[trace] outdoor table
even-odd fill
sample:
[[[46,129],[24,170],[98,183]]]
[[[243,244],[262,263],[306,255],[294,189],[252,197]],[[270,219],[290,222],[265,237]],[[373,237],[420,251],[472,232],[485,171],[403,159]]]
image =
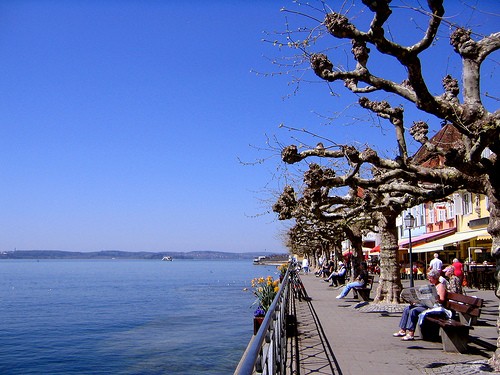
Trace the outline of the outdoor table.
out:
[[[492,265],[476,264],[465,265],[464,272],[466,281],[468,286],[473,288],[480,289],[488,290],[489,289],[494,290],[496,287],[496,283],[495,276],[496,266]]]

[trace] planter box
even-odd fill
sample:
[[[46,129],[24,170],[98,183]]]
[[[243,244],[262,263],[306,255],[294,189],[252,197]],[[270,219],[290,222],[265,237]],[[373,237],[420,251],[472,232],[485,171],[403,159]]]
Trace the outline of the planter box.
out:
[[[254,335],[256,335],[261,325],[264,320],[264,317],[254,317]]]

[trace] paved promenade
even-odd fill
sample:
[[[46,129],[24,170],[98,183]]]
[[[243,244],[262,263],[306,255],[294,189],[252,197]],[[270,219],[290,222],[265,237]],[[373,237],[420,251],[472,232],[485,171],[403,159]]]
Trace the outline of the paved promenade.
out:
[[[372,302],[366,303],[353,298],[351,293],[344,299],[335,299],[341,290],[329,287],[327,283],[311,274],[305,275],[300,276],[308,295],[313,299],[309,302],[297,302],[300,360],[300,374],[338,374],[351,375],[386,374],[494,374],[487,364],[487,359],[491,357],[498,336],[495,325],[498,314],[498,302],[493,291],[466,289],[466,294],[484,298],[485,304],[478,325],[471,331],[471,335],[480,345],[474,342],[470,344],[470,353],[464,354],[447,353],[442,350],[442,344],[423,341],[417,335],[415,341],[404,342],[391,336],[398,330],[398,325],[404,305],[377,305]],[[319,331],[323,331],[328,343],[320,343],[318,338],[310,332],[313,324],[317,325]],[[331,349],[332,354],[329,359],[336,364],[336,368],[326,365],[325,349]],[[371,294],[372,299],[378,286],[376,277]],[[419,285],[427,282],[419,280],[414,283]],[[403,286],[408,286],[406,280]]]

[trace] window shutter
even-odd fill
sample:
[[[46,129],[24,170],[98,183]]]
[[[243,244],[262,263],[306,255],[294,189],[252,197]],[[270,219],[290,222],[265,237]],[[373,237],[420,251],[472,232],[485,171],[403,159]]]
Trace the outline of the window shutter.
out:
[[[463,215],[468,215],[472,213],[472,194],[470,193],[464,193],[463,198]]]
[[[453,202],[454,210],[456,215],[463,215],[463,211],[462,200],[460,194],[456,193],[454,194],[453,195]]]

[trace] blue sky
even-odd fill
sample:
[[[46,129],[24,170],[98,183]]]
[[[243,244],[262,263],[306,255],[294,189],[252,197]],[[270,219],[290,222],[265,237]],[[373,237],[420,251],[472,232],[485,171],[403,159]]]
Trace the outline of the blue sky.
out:
[[[291,134],[277,127],[281,122],[298,127],[308,127],[346,141],[385,139],[387,131],[376,127],[360,134],[343,124],[332,133],[315,112],[339,111],[358,100],[353,96],[329,97],[327,86],[318,82],[309,72],[303,76],[314,83],[302,84],[298,95],[284,100],[294,90],[290,76],[266,77],[255,74],[252,70],[268,73],[278,70],[268,60],[278,54],[278,49],[262,41],[264,31],[284,30],[285,19],[279,8],[292,3],[287,1],[106,1],[19,1],[0,2],[0,178],[0,251],[23,249],[162,251],[218,250],[223,251],[285,251],[280,234],[285,226],[268,213],[274,195],[283,185],[285,179],[274,176],[280,167],[279,158],[265,150],[267,138],[276,136],[285,143]],[[239,160],[249,162],[271,157],[264,164],[244,165]]]

